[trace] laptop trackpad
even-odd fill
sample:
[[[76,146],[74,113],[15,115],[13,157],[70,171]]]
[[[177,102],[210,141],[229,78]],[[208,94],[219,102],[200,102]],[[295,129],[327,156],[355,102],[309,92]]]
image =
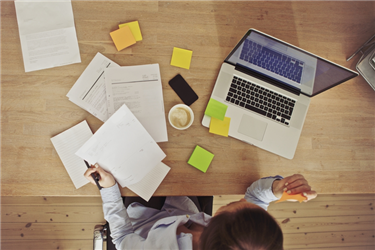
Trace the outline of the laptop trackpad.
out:
[[[265,122],[252,117],[244,114],[241,121],[238,131],[240,133],[260,141],[264,140],[263,139],[263,137],[267,127],[267,123]]]

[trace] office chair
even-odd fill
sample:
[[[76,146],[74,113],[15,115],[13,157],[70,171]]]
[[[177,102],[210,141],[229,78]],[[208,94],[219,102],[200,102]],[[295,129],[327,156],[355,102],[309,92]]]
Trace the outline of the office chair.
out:
[[[361,52],[362,56],[361,57],[357,63],[356,68],[359,73],[368,83],[375,91],[375,41],[371,41],[375,39],[375,33],[371,38],[364,43],[357,51],[346,60],[348,61],[354,57],[357,53]]]
[[[102,225],[96,225],[94,229],[93,250],[116,250],[114,245],[110,236],[110,229],[108,223]],[[133,202],[137,202],[147,207],[158,209],[160,210],[164,204],[166,197],[153,197],[147,202],[139,197],[123,197],[123,201],[126,208]],[[197,207],[199,211],[203,212],[209,215],[212,215],[213,201],[213,196],[196,196],[188,197],[194,202]]]

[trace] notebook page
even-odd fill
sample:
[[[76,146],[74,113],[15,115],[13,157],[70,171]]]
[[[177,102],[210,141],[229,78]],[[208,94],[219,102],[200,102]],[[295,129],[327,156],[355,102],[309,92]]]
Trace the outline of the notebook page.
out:
[[[73,183],[76,188],[77,189],[90,182],[84,177],[84,174],[87,169],[87,167],[82,159],[74,153],[88,140],[92,137],[92,133],[90,128],[85,120],[71,128],[55,136],[51,140],[57,152]]]
[[[151,197],[154,193],[170,170],[170,167],[166,165],[162,162],[160,162],[157,166],[150,171],[140,182],[128,186],[129,189],[138,195],[146,201],[148,202]]]

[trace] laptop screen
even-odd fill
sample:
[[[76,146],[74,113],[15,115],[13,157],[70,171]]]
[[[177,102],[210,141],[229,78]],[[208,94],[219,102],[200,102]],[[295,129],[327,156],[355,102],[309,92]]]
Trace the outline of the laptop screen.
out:
[[[357,73],[314,55],[287,43],[255,30],[250,29],[225,60],[228,63],[241,66],[261,74],[288,86],[299,90],[303,93],[309,96],[313,96],[350,79],[358,75]]]

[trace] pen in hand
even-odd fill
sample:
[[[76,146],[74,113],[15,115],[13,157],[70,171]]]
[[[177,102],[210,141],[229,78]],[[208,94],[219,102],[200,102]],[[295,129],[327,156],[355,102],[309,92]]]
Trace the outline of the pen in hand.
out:
[[[99,183],[99,176],[97,174],[91,173],[91,176],[95,182],[99,190],[103,189],[102,188]],[[86,164],[87,168],[90,168],[90,166],[86,160],[84,160],[85,164]]]

